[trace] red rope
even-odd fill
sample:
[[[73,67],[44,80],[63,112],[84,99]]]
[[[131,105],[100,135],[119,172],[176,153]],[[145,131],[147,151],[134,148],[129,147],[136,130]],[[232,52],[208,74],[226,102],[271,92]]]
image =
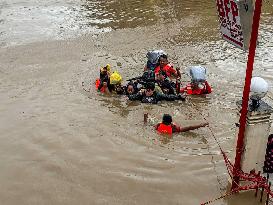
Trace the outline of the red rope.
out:
[[[236,184],[237,186],[237,188],[233,190],[226,194],[214,199],[201,204],[202,205],[204,205],[209,204],[218,200],[224,198],[240,191],[253,190],[260,189],[258,188],[263,188],[266,193],[273,197],[273,193],[270,189],[268,182],[266,178],[254,172],[249,173],[245,173],[241,170],[239,170],[233,171],[235,170],[234,166],[230,161],[225,153],[220,149],[224,159],[227,170],[234,184],[234,176],[238,177],[240,180],[241,181],[251,182],[253,183],[243,186],[238,185],[240,184]]]

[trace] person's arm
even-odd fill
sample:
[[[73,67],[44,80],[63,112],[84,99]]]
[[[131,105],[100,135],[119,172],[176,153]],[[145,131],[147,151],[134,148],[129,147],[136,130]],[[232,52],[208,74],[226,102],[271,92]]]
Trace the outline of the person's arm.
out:
[[[133,101],[138,100],[142,100],[143,96],[142,92],[137,92],[139,93],[135,94],[128,95],[129,100]]]
[[[185,96],[184,95],[180,95],[179,93],[179,95],[167,94],[163,94],[157,93],[157,96],[156,96],[158,100],[164,100],[169,101],[180,100],[184,101],[185,100]]]
[[[166,88],[170,89],[169,90],[169,94],[170,94],[174,95],[175,93],[175,89],[171,86],[170,86]]]
[[[177,128],[177,132],[184,132],[197,129],[201,127],[204,127],[210,124],[206,122],[207,123],[202,123],[198,125],[194,125],[185,127],[179,127]]]
[[[212,92],[211,86],[209,85],[207,81],[205,81],[205,89],[206,89],[205,93],[208,94]]]
[[[168,68],[170,69],[168,70],[170,74],[176,77],[177,78],[178,77],[178,73],[176,69],[175,70],[173,66],[172,66]]]
[[[175,91],[171,81],[167,80],[169,79],[167,77],[160,85],[159,83],[159,87],[163,90],[162,91],[166,90],[164,89],[168,90],[168,94],[170,94],[174,95],[175,93]],[[176,84],[173,85],[176,86]],[[160,84],[160,81],[159,82]]]
[[[159,123],[155,125],[155,129],[157,130],[160,124],[161,123]]]
[[[181,75],[180,68],[176,68],[177,76],[178,79],[181,79]]]
[[[157,93],[156,99],[157,98],[159,101],[164,100],[169,101],[173,101],[177,99],[178,99],[176,95],[169,95],[161,93]]]

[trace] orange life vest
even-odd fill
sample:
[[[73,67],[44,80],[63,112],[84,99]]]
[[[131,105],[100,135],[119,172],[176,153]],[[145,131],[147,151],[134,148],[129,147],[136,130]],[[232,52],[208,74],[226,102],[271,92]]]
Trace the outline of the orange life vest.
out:
[[[158,132],[163,134],[167,134],[171,135],[172,133],[172,126],[170,125],[166,125],[162,123],[161,122],[157,128],[157,130]]]

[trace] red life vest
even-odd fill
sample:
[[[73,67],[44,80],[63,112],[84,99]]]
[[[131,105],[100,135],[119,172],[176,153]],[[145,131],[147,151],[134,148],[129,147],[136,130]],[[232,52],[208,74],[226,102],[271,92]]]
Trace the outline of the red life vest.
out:
[[[169,77],[173,74],[171,73],[175,73],[176,72],[173,67],[173,65],[169,63],[170,64],[165,65],[162,70],[165,72],[168,77]],[[160,66],[159,65],[156,69],[155,67],[155,74],[158,74],[160,70]]]
[[[157,128],[157,130],[158,132],[163,134],[167,134],[171,135],[172,133],[172,126],[170,125],[166,125],[162,123],[161,122]]]
[[[96,79],[95,85],[97,89],[98,89],[98,88],[100,84],[100,79],[98,79],[100,78]]]
[[[187,94],[192,95],[199,95],[204,93],[204,89],[199,89],[201,88],[195,89],[193,91],[191,84],[189,84],[186,86],[186,90]]]

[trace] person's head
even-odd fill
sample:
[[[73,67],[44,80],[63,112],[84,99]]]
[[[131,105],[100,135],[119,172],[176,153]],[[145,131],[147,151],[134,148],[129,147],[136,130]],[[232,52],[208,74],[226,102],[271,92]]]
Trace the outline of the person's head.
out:
[[[170,125],[172,122],[172,116],[168,114],[164,114],[163,116],[162,123],[166,125]]]
[[[171,94],[170,91],[171,90],[167,87],[163,87],[165,88],[162,88],[162,92],[165,94]]]
[[[108,80],[109,79],[105,78],[102,80],[102,83],[103,87],[106,87],[104,88],[108,87]]]
[[[191,85],[192,89],[198,89],[198,82],[194,81],[192,81]]]
[[[134,84],[130,82],[131,83],[128,83],[126,90],[126,91],[129,95],[135,93],[135,88]]]
[[[102,69],[101,67],[101,74],[102,74],[106,75],[108,71],[107,67],[103,67]]]
[[[168,64],[168,58],[166,54],[162,54],[159,59],[160,68],[161,67],[163,67]]]
[[[110,64],[105,65],[107,66],[101,68],[100,70],[101,74],[105,74],[110,73]]]
[[[153,82],[149,82],[146,84],[146,88],[145,95],[148,96],[148,97],[153,95],[155,87],[155,84]]]

